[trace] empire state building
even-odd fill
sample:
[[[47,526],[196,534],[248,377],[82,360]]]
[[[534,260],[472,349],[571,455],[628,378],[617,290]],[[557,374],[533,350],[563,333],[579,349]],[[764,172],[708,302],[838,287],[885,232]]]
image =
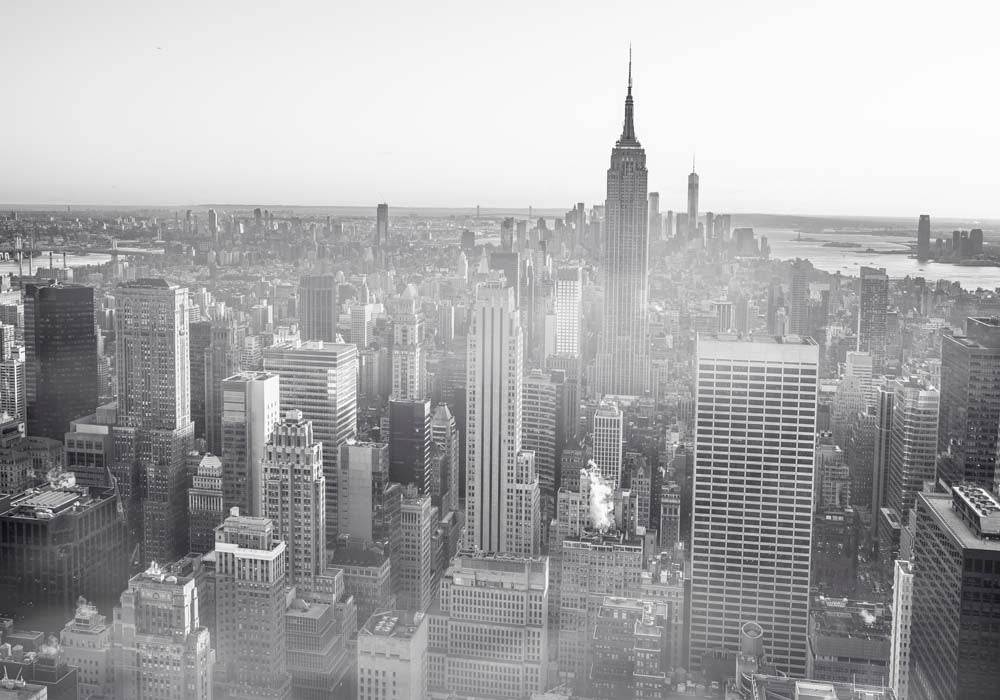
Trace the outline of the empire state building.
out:
[[[625,104],[625,116],[622,134],[612,150],[610,166],[607,172],[607,191],[605,213],[605,241],[602,264],[604,279],[603,332],[597,362],[597,391],[602,394],[623,395],[641,395],[649,386],[649,362],[647,332],[648,269],[647,176],[645,151],[635,136],[630,57],[628,88]]]

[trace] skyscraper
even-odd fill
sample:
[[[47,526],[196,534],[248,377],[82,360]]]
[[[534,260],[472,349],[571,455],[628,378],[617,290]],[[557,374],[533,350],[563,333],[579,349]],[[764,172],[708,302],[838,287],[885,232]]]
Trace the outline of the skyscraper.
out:
[[[616,488],[621,486],[623,430],[623,414],[615,403],[602,403],[595,412],[594,417],[593,442],[593,460],[598,467],[602,475],[606,479]]]
[[[188,551],[186,458],[193,441],[194,425],[190,418],[189,343],[189,306],[187,289],[169,284],[164,279],[140,279],[118,286],[115,295],[116,310],[115,318],[118,413],[115,434],[116,452],[113,471],[123,501],[133,537],[141,537],[143,561],[173,562]],[[140,508],[140,493],[146,496]]]
[[[449,512],[458,511],[460,499],[459,484],[460,458],[460,438],[456,422],[446,403],[441,403],[435,408],[431,422],[431,440],[444,453],[443,468],[440,477],[440,512],[444,518]]]
[[[217,456],[208,454],[201,458],[196,472],[192,477],[192,486],[188,490],[189,536],[189,548],[191,552],[203,554],[214,550],[214,530],[225,518],[223,487],[223,464]]]
[[[389,215],[389,208],[387,203],[381,203],[377,205],[377,210],[374,246],[379,249],[388,243]]]
[[[222,380],[223,405],[222,412],[222,449],[224,514],[234,506],[247,515],[261,516],[263,512],[264,479],[262,461],[265,455],[265,446],[280,418],[280,377],[276,374],[265,372],[244,372]]]
[[[432,590],[434,562],[432,537],[435,525],[435,513],[428,495],[419,494],[414,486],[409,486],[404,492],[402,501],[400,522],[401,540],[399,556],[391,562],[392,566],[398,569],[398,606],[403,609],[422,613],[428,611],[434,591]]]
[[[205,438],[208,451],[218,454],[222,454],[222,415],[224,411],[222,383],[224,379],[240,371],[242,364],[242,351],[246,336],[246,327],[220,320],[204,320],[190,324],[190,352],[191,418],[195,425],[195,438]]]
[[[917,495],[910,647],[909,696],[917,700],[985,700],[995,698],[1000,682],[1000,637],[995,624],[1000,608],[995,592],[1000,586],[1000,502],[984,488],[956,485],[951,495],[921,493]]]
[[[612,152],[610,166],[607,172],[607,196],[605,210],[605,242],[601,267],[604,280],[604,312],[600,351],[597,358],[597,391],[602,394],[641,395],[649,385],[649,359],[647,341],[648,256],[647,203],[647,174],[644,150],[636,137],[633,120],[631,59],[623,131]]]
[[[895,695],[897,700],[908,700],[909,691],[910,652],[912,619],[912,601],[914,570],[911,562],[904,560],[897,560],[894,566],[892,620],[889,684]]]
[[[392,397],[401,400],[413,400],[426,398],[425,362],[422,345],[424,320],[415,289],[412,285],[406,288],[399,298],[392,300],[389,305],[393,323],[392,378]]]
[[[930,219],[930,215],[924,214],[919,217],[917,236],[917,256],[918,260],[927,260],[930,256],[930,240],[931,236]]]
[[[327,522],[327,542],[335,543],[337,534],[337,491],[339,447],[357,433],[357,390],[358,360],[356,347],[352,344],[338,344],[314,341],[302,343],[290,343],[266,349],[264,360],[265,370],[280,375],[281,410],[297,409],[303,412],[303,418],[312,422],[315,439],[324,445],[324,474],[326,478]]]
[[[548,522],[555,513],[557,442],[557,425],[559,402],[559,385],[552,381],[548,374],[536,369],[529,372],[522,382],[523,409],[522,432],[522,448],[535,454],[535,468],[539,481],[542,512],[542,522]]]
[[[431,473],[431,402],[425,399],[397,400],[392,399],[389,404],[389,434],[390,480],[403,485],[414,484],[422,495],[430,495],[432,483],[434,479]]]
[[[166,700],[210,700],[214,697],[212,685],[215,656],[208,629],[201,623],[198,590],[194,576],[175,575],[154,563],[145,571],[132,577],[114,612],[112,657],[115,697],[142,700],[154,697]]]
[[[973,483],[992,490],[1000,477],[997,472],[997,429],[1000,419],[1000,319],[971,317],[966,320],[965,336],[946,335],[942,338],[939,425],[937,437],[937,479],[947,484]]]
[[[561,267],[557,270],[555,296],[556,336],[555,350],[557,354],[580,356],[580,342],[582,307],[582,270],[578,267]]]
[[[810,266],[807,260],[796,259],[791,266],[789,292],[789,296],[786,300],[788,311],[789,333],[795,335],[809,335],[809,310],[808,306],[809,296],[809,276]]]
[[[254,698],[288,700],[291,695],[291,678],[287,670],[286,645],[286,544],[278,539],[271,519],[239,515],[237,508],[230,515],[216,530],[216,574],[217,635],[215,647],[219,664],[215,676],[216,698],[247,700]]]
[[[363,623],[358,632],[357,645],[357,674],[359,690],[358,697],[367,700],[424,700],[427,696],[428,675],[427,670],[428,624],[426,617],[421,613],[394,610],[379,612]]]
[[[698,232],[699,182],[699,177],[695,171],[695,165],[693,160],[692,165],[692,172],[688,175],[687,190],[687,235],[689,239],[697,238]]]
[[[301,411],[290,410],[285,412],[284,420],[277,424],[264,450],[263,463],[263,486],[264,498],[262,516],[268,518],[274,525],[275,537],[286,542],[289,554],[287,574],[290,584],[312,589],[315,578],[324,572],[326,560],[326,513],[323,445],[314,439],[311,421],[303,420]]]
[[[650,192],[648,196],[649,208],[648,218],[649,234],[649,238],[653,240],[660,240],[662,233],[662,220],[660,212],[660,197],[658,192]]]
[[[857,341],[857,350],[870,353],[872,357],[875,372],[880,372],[886,367],[887,351],[886,335],[888,303],[888,279],[884,268],[861,267],[859,279],[859,299]]]
[[[905,520],[909,509],[913,507],[916,496],[923,488],[924,482],[933,482],[935,478],[935,448],[938,430],[939,395],[937,390],[915,379],[898,378],[893,383],[892,433],[885,490],[886,494],[885,505],[895,509],[900,519]]]
[[[466,530],[468,547],[490,552],[511,552],[516,523],[511,522],[509,488],[514,482],[517,456],[521,449],[522,407],[523,342],[519,311],[512,290],[495,277],[479,286],[469,325],[467,340],[467,431]]]
[[[697,385],[694,472],[690,630],[690,664],[704,669],[703,656],[714,651],[739,651],[739,628],[744,621],[756,621],[767,631],[768,657],[782,672],[801,677],[805,674],[808,627],[818,361],[818,347],[812,339],[789,336],[783,339],[766,336],[739,341],[735,336],[697,336]],[[749,398],[760,390],[782,396],[781,406],[761,405]]]
[[[47,284],[26,284],[24,291],[24,336],[26,355],[26,378],[28,421],[28,431],[30,435],[62,440],[71,421],[93,413],[98,403],[97,346],[94,310],[94,289],[86,286],[51,282]]]
[[[336,342],[338,313],[337,284],[335,275],[303,275],[300,280],[299,289],[299,305],[300,333],[303,341],[324,341],[330,343]]]

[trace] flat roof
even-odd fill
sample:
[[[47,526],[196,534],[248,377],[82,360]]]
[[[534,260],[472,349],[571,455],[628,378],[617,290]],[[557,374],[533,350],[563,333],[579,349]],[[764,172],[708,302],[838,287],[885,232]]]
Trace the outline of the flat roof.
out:
[[[983,539],[977,536],[969,525],[964,521],[959,513],[952,508],[952,496],[945,494],[935,494],[919,493],[918,497],[925,502],[934,516],[959,544],[965,549],[982,550],[993,552],[1000,552],[1000,540]]]

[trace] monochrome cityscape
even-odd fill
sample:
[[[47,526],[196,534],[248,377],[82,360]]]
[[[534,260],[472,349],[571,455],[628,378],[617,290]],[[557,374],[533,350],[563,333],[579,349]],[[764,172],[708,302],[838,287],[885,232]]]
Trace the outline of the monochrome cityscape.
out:
[[[653,82],[624,39],[621,52],[617,132],[605,134],[606,170],[587,173],[604,198],[539,207],[323,206],[207,203],[178,206],[4,203],[0,228],[0,700],[682,700],[986,700],[1000,693],[1000,221],[937,217],[928,208],[900,218],[722,212],[711,166],[648,160],[645,145],[670,135],[643,117],[643,98]],[[559,119],[541,110],[533,118],[557,139]]]

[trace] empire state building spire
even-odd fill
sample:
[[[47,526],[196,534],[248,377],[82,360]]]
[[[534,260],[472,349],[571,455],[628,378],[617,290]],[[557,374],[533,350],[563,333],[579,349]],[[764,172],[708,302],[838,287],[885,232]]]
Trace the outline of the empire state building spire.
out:
[[[631,48],[630,46],[629,56],[628,79],[628,86],[625,104],[625,119],[623,127],[623,131],[618,145],[639,145],[635,135],[633,115],[632,80],[632,65]]]

